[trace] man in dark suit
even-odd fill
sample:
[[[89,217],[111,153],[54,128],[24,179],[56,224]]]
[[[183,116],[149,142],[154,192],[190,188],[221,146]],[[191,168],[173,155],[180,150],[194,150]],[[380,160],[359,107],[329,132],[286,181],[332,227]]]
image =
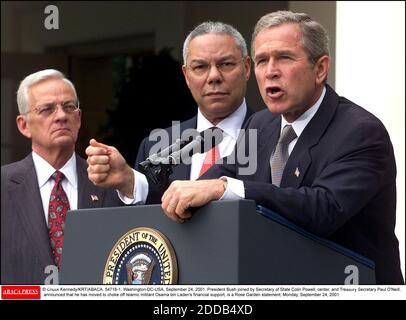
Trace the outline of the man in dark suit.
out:
[[[251,144],[249,133],[257,133],[256,154],[250,154],[257,169],[247,173],[237,157],[237,164],[215,165],[204,178],[222,177],[220,179],[193,181],[174,181],[162,197],[162,208],[169,217],[177,222],[192,217],[188,208],[203,205],[212,200],[225,199],[254,199],[257,204],[270,208],[296,224],[317,235],[328,238],[373,260],[376,265],[376,279],[378,284],[402,284],[403,280],[400,268],[398,241],[394,233],[396,210],[396,169],[393,149],[387,132],[383,125],[376,117],[347,99],[340,97],[326,83],[330,63],[327,34],[323,27],[305,14],[283,11],[264,15],[257,24],[252,38],[252,53],[257,81],[262,97],[268,108],[253,115],[246,125],[247,132],[237,143],[237,150]]]
[[[60,265],[60,258],[63,242],[64,217],[55,222],[54,209],[51,209],[51,200],[58,200],[58,211],[60,202],[53,194],[56,183],[53,178],[55,172],[60,172],[63,192],[64,210],[83,208],[93,208],[105,206],[118,206],[122,204],[114,189],[104,189],[94,186],[87,177],[87,162],[74,153],[78,132],[81,124],[81,112],[74,85],[57,70],[48,69],[27,76],[21,83],[16,96],[20,113],[16,120],[19,131],[32,141],[32,152],[23,160],[3,166],[1,172],[1,284],[43,284],[46,277],[45,268],[51,265]]]
[[[231,26],[220,22],[204,22],[196,27],[188,36],[184,42],[183,53],[184,64],[182,68],[186,82],[198,106],[198,114],[191,119],[164,130],[160,134],[168,144],[161,147],[163,149],[182,136],[187,129],[195,129],[200,132],[214,126],[222,129],[224,136],[223,140],[218,146],[219,157],[226,157],[233,151],[239,130],[252,113],[246,106],[245,97],[247,81],[250,74],[250,62],[245,41],[239,32]],[[126,204],[139,203],[160,203],[163,191],[139,172],[130,168],[115,148],[98,143],[93,139],[87,149],[89,168],[89,178],[98,185],[108,187],[114,187],[120,190],[121,197]],[[169,180],[194,180],[204,173],[201,169],[208,153],[194,155],[189,164],[182,163],[174,168]],[[144,139],[140,146],[137,158],[136,165],[158,151],[153,149],[157,142],[151,136]]]

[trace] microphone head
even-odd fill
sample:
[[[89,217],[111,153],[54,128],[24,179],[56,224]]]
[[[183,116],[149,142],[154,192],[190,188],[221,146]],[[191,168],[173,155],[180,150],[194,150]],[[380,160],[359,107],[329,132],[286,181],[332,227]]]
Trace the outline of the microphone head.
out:
[[[163,164],[177,165],[180,163],[190,164],[192,155],[196,153],[205,153],[222,142],[223,138],[223,131],[219,128],[213,127],[199,133],[196,129],[190,129],[189,131],[182,134],[182,139],[177,139],[175,143],[161,151],[160,153],[154,154],[147,158],[147,160],[139,164],[140,171],[144,173],[146,171],[151,167]]]

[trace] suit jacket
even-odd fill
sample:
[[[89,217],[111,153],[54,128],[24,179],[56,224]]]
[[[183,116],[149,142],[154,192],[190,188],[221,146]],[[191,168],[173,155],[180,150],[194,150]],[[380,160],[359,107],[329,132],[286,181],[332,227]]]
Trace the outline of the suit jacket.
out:
[[[138,170],[138,164],[148,158],[150,154],[151,148],[158,142],[149,140],[149,136],[143,139],[140,145],[137,156],[135,165],[135,169]],[[191,164],[185,164],[181,163],[173,168],[173,172],[170,176],[170,181],[179,180],[189,180],[190,176]],[[151,181],[147,181],[149,182],[149,190],[147,199],[145,204],[161,204],[161,198],[163,194],[163,190],[157,186]],[[197,129],[197,116],[190,119],[180,123],[180,136],[187,129]],[[243,126],[253,113],[247,106],[247,112],[243,122]],[[168,134],[170,143],[172,143],[172,127],[164,129]]]
[[[54,263],[47,227],[33,160],[31,154],[22,160],[2,167],[1,173],[1,284],[43,284],[46,276],[44,272],[45,267]],[[109,206],[121,206],[122,204],[117,195],[115,190],[97,187],[88,179],[87,170],[87,164],[85,160],[77,156],[78,192],[78,208],[93,208]],[[90,195],[97,195],[98,201],[92,201]]]
[[[280,188],[272,185],[271,177],[270,158],[280,136],[281,116],[264,110],[253,115],[247,124],[246,129],[258,129],[257,158],[257,170],[251,175],[242,175],[242,164],[231,165],[227,164],[217,165],[207,172],[205,177],[210,178],[225,175],[243,180],[246,199],[253,199],[258,204],[269,208],[310,232],[329,239],[369,258],[376,263],[376,278],[378,284],[403,284],[399,258],[398,241],[394,233],[396,210],[396,168],[393,150],[388,133],[383,125],[375,116],[348,100],[338,95],[327,85],[327,91],[320,107],[300,136],[286,164],[282,178]],[[243,139],[249,145],[248,134],[237,142],[238,149]]]

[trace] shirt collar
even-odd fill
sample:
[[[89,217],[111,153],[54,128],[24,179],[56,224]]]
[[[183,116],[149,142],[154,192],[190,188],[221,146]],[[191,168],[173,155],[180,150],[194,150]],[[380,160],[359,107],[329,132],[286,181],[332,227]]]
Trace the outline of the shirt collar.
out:
[[[247,112],[247,108],[245,98],[241,105],[234,112],[224,119],[215,126],[221,129],[228,135],[235,139],[235,141],[238,137],[239,133],[245,118]],[[201,132],[209,128],[213,127],[213,124],[201,113],[200,108],[198,108],[197,121],[197,131]]]
[[[32,154],[33,160],[37,175],[39,188],[42,188],[56,170],[44,159],[35,152],[33,150]],[[75,152],[71,157],[60,170],[64,175],[69,183],[75,188],[77,188],[76,160]]]
[[[285,125],[292,125],[293,128],[297,136],[298,137],[299,137],[307,125],[313,117],[319,108],[324,98],[326,92],[326,88],[324,87],[321,95],[314,105],[310,108],[297,119],[292,123],[288,123],[282,115],[281,120],[281,132]]]

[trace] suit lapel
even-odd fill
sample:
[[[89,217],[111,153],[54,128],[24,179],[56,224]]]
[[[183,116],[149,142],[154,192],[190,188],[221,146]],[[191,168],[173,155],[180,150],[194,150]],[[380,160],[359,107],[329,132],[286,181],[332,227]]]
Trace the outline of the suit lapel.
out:
[[[191,164],[184,164],[182,163],[177,166],[173,168],[173,172],[170,178],[172,180],[189,180],[190,178]],[[196,129],[197,127],[197,116],[194,116],[194,117],[186,121],[180,123],[180,131],[181,137],[185,130],[192,128]],[[172,141],[172,135],[169,140]]]
[[[281,181],[281,187],[292,187],[297,188],[301,186],[304,177],[312,162],[311,149],[317,144],[324,134],[332,119],[338,105],[338,95],[326,84],[326,94],[317,112],[305,128],[299,138],[286,164]]]
[[[45,216],[41,200],[37,177],[31,154],[21,161],[21,170],[10,178],[10,187],[8,191],[10,199],[13,199],[16,214],[19,218],[21,222],[21,226],[32,244],[36,249],[40,261],[44,261],[49,264],[53,264],[52,254],[48,232],[48,228],[46,224]]]
[[[311,145],[307,145],[307,147],[301,147],[302,150],[298,151],[293,154],[293,151],[286,164],[283,174],[280,186],[283,187],[290,187],[297,188],[301,186],[304,177],[312,161],[309,150],[310,146]],[[306,144],[306,142],[303,143]]]
[[[256,176],[257,181],[271,182],[271,174],[270,161],[271,155],[276,146],[280,133],[281,120],[280,116],[274,118],[266,129],[258,133],[258,166]]]
[[[87,171],[87,162],[76,154],[77,165],[78,183],[78,209],[85,208],[98,208],[102,206],[104,198],[104,190],[95,186],[88,178]]]
[[[247,109],[245,117],[242,124],[242,127],[244,127],[250,118],[254,113],[247,105]]]

